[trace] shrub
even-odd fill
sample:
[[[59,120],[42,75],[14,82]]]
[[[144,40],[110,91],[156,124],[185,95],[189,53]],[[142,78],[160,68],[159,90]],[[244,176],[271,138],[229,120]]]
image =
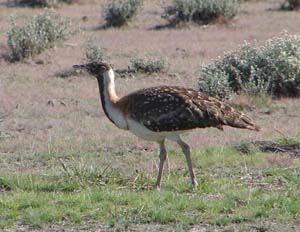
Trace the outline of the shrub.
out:
[[[205,24],[210,22],[221,18],[226,20],[230,19],[236,15],[239,7],[239,0],[173,0],[173,5],[169,7],[165,8],[164,14],[162,17],[168,20],[172,24],[176,24],[180,22],[188,22],[192,21],[198,23]]]
[[[300,96],[300,36],[296,35],[289,35],[285,34],[280,37],[275,37],[269,40],[262,46],[258,46],[246,42],[238,51],[234,52],[226,53],[223,58],[219,58],[207,65],[202,67],[200,71],[201,75],[199,83],[200,90],[204,91],[211,95],[219,96],[221,98],[229,97],[232,92],[239,93],[244,92],[252,94],[261,93],[266,93],[278,97],[284,96],[293,97]]]
[[[90,41],[88,41],[86,47],[86,52],[85,50],[86,56],[86,58],[88,62],[101,61],[103,61],[105,57],[105,53],[103,49],[104,48],[102,48],[98,46],[94,43]]]
[[[12,58],[15,60],[22,60],[26,58],[31,57],[40,53],[46,49],[54,46],[56,42],[67,39],[73,32],[71,28],[71,24],[69,20],[60,16],[52,11],[46,11],[44,13],[34,17],[26,24],[23,26],[18,26],[13,22],[12,28],[8,31],[8,39],[7,43],[11,51]]]
[[[104,9],[104,18],[106,22],[106,26],[109,27],[119,27],[127,25],[137,14],[139,9],[141,9],[143,2],[139,0],[114,0],[108,4]]]
[[[300,0],[285,0],[281,6],[281,9],[286,10],[299,10],[300,8]]]
[[[166,68],[166,63],[164,59],[162,58],[152,58],[146,57],[148,58],[142,58],[136,57],[132,59],[131,60],[131,68],[136,72],[151,73],[160,72]]]
[[[15,0],[15,5],[19,5],[35,7],[57,7],[59,4],[64,3],[70,4],[74,2],[76,0]]]

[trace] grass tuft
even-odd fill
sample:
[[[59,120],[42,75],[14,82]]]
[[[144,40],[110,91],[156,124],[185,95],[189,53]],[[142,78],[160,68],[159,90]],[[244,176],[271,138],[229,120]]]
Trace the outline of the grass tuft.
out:
[[[9,181],[3,177],[0,176],[0,193],[3,192],[9,191],[13,189],[12,188],[11,185]]]

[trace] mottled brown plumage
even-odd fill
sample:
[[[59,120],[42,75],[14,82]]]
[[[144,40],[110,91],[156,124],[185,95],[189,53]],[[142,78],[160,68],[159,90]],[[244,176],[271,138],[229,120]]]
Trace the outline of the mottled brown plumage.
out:
[[[208,96],[204,93],[190,89],[174,86],[160,86],[139,90],[124,97],[120,100],[120,104],[126,105],[126,110],[123,110],[133,119],[142,124],[150,130],[157,132],[167,131],[186,130],[197,128],[214,127],[221,129],[223,125],[253,130],[257,130],[259,129],[247,116],[224,103],[214,98]]]
[[[182,133],[196,128],[215,127],[222,130],[224,125],[233,127],[258,131],[259,127],[254,124],[247,116],[224,103],[203,93],[190,89],[173,86],[165,86],[153,87],[139,90],[121,98],[116,95],[114,81],[114,73],[110,66],[105,63],[95,62],[83,65],[76,65],[73,67],[84,69],[97,78],[99,87],[99,91],[103,109],[107,117],[118,127],[122,129],[129,130],[134,134],[144,139],[158,142],[160,147],[160,158],[159,171],[156,183],[157,188],[160,188],[164,162],[167,158],[167,154],[165,146],[165,139],[169,139],[177,142],[180,146],[186,157],[193,187],[196,187],[197,183],[193,169],[190,154],[190,147],[179,137]]]

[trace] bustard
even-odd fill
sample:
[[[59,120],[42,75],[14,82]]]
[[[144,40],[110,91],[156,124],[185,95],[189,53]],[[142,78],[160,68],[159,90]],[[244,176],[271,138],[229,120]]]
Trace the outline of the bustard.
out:
[[[240,128],[259,131],[259,127],[254,124],[247,116],[224,103],[201,92],[176,86],[166,86],[152,87],[139,90],[121,98],[118,97],[115,91],[114,72],[108,64],[100,62],[93,62],[81,65],[74,65],[73,67],[85,70],[89,73],[97,78],[102,106],[105,113],[109,120],[119,128],[130,131],[137,136],[143,139],[158,142],[160,150],[160,158],[159,169],[156,184],[157,189],[160,189],[164,163],[167,157],[167,152],[165,146],[165,140],[168,139],[177,142],[181,148],[186,158],[193,188],[197,186],[196,178],[193,170],[189,145],[182,140],[180,136],[183,133],[196,128],[215,127],[221,130],[223,125]]]

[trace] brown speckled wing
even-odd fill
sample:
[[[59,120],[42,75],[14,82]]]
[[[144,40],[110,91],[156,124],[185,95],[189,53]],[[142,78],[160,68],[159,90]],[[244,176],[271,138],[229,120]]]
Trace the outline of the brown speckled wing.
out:
[[[129,116],[151,130],[156,132],[167,131],[187,130],[189,129],[215,126],[224,125],[222,118],[217,106],[215,108],[215,103],[209,100],[208,96],[204,94],[191,89],[186,89],[178,87],[171,87],[164,86],[160,87],[155,87],[141,90],[131,94],[127,98],[129,101],[128,107]]]

